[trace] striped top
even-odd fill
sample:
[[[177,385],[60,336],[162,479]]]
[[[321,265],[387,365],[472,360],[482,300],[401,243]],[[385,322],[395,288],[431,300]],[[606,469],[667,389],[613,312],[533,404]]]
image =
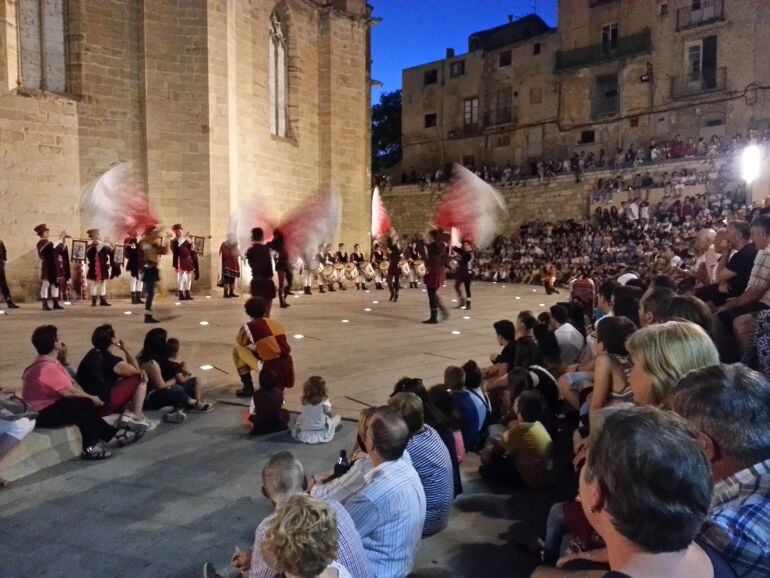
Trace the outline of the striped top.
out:
[[[454,483],[451,459],[448,449],[435,429],[426,425],[423,431],[415,435],[408,441],[407,448],[414,468],[417,472],[423,487],[426,499],[426,517],[422,535],[429,536],[438,532],[446,527],[448,523],[450,509],[454,496]]]
[[[360,537],[353,521],[345,508],[338,501],[321,498],[316,498],[328,505],[336,515],[339,535],[337,563],[342,566],[355,578],[371,578],[373,574]],[[261,554],[261,547],[265,537],[267,527],[276,514],[271,514],[260,523],[256,531],[252,554],[251,566],[248,574],[248,578],[273,578],[278,574],[268,566]],[[340,572],[340,577],[349,575]]]
[[[346,507],[357,528],[362,539],[364,548],[376,578],[397,578],[407,576],[413,567],[417,548],[420,541],[426,513],[426,499],[419,476],[407,459],[403,455],[400,459],[383,463],[365,474],[366,487],[346,502]]]

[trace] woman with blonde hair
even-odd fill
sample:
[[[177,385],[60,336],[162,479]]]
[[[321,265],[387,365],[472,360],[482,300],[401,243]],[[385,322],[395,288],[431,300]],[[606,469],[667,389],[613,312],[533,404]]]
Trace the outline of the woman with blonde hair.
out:
[[[278,508],[275,516],[268,526],[262,546],[262,555],[269,563],[270,567],[280,572],[287,578],[351,578],[350,573],[337,562],[339,536],[336,517],[330,507],[325,504],[307,496],[295,495]]]
[[[685,321],[670,321],[665,323],[649,326],[635,332],[625,344],[633,365],[628,376],[633,395],[634,402],[638,405],[660,405],[666,395],[682,377],[692,370],[720,364],[719,355],[713,342],[706,332],[696,324]]]

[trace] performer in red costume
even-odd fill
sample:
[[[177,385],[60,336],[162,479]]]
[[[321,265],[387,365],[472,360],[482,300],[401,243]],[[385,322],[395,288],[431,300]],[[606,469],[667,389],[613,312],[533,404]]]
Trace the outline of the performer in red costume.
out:
[[[144,253],[139,244],[139,240],[136,231],[131,231],[128,236],[124,241],[124,250],[126,261],[126,265],[131,277],[130,285],[131,301],[132,304],[142,304],[141,295],[143,288],[144,264]]]
[[[174,237],[171,242],[172,260],[172,264],[177,273],[179,300],[193,300],[190,292],[193,278],[199,280],[199,270],[198,257],[193,248],[192,242],[189,237],[183,237],[183,228],[181,224],[173,224],[172,229]]]
[[[99,229],[90,229],[86,233],[91,240],[86,251],[86,256],[88,267],[86,278],[89,282],[93,308],[97,305],[97,299],[100,306],[112,306],[106,301],[107,284],[108,280],[119,275],[120,271],[119,266],[113,261],[113,252],[109,245],[102,243]]]
[[[449,315],[447,310],[443,305],[438,294],[438,290],[442,287],[445,281],[445,269],[448,253],[448,246],[442,239],[442,232],[438,229],[434,229],[429,232],[429,241],[426,247],[427,253],[425,283],[429,299],[430,315],[429,319],[422,322],[426,324],[434,324],[438,323],[438,314],[441,313],[442,319],[446,319]]]
[[[33,229],[40,238],[37,244],[37,251],[41,264],[41,287],[40,294],[42,302],[42,310],[51,311],[48,302],[49,291],[53,302],[53,310],[63,309],[59,303],[59,278],[67,276],[59,257],[61,253],[61,247],[66,237],[63,233],[61,239],[55,243],[49,240],[50,232],[46,224],[41,224]]]
[[[232,233],[227,235],[227,240],[221,244],[219,252],[221,259],[222,285],[224,290],[224,298],[236,298],[240,296],[235,293],[235,282],[240,276],[240,251],[237,240],[236,235]]]

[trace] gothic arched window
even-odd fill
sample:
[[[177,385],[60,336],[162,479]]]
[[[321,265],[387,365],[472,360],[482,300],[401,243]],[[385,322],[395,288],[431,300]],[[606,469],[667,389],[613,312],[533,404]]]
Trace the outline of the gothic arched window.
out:
[[[269,96],[270,118],[270,129],[272,134],[283,137],[287,136],[287,94],[286,39],[280,17],[275,11],[270,17],[269,60]]]

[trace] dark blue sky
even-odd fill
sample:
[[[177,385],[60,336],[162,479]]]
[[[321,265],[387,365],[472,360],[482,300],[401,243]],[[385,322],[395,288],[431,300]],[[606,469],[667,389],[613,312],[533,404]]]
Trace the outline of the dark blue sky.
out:
[[[372,29],[372,78],[384,83],[383,88],[375,87],[372,94],[373,103],[378,102],[381,91],[392,91],[401,87],[401,73],[402,69],[444,58],[447,47],[454,48],[457,54],[465,53],[467,49],[467,38],[471,33],[501,25],[507,22],[509,13],[517,18],[536,11],[550,26],[557,26],[557,0],[368,0],[374,8],[373,16],[384,20]]]

